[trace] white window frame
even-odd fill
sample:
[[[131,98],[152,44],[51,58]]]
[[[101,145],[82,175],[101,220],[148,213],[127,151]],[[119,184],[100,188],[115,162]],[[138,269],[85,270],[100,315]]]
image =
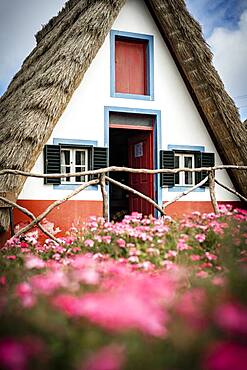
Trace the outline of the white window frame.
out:
[[[179,159],[179,163],[177,168],[183,168],[185,167],[184,162],[185,164],[185,157],[189,157],[192,158],[192,167],[190,168],[195,168],[195,155],[190,153],[175,153],[175,157],[178,157]],[[179,178],[179,183],[176,183],[176,176],[175,179],[175,186],[192,187],[195,185],[195,172],[192,172],[192,184],[186,184],[185,181],[185,171],[182,171],[177,174]]]
[[[70,167],[70,173],[75,173],[76,171],[76,167],[85,167],[84,171],[88,171],[88,166],[89,160],[88,149],[84,148],[77,148],[63,147],[62,145],[61,150],[61,159],[62,157],[62,152],[65,151],[69,151],[70,153],[70,166],[62,164],[62,158],[61,161],[61,170],[63,174],[62,168],[65,167]],[[88,181],[88,175],[85,176],[85,181],[82,182],[76,181],[76,177],[70,177],[68,182],[67,178],[61,178],[61,184],[81,184]],[[84,152],[85,154],[85,165],[76,165],[76,152]]]

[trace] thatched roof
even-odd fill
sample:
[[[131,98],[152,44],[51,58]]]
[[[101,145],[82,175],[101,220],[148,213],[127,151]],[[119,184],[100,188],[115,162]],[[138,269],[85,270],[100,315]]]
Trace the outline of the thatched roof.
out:
[[[73,93],[81,81],[87,69],[103,43],[115,20],[126,0],[69,0],[59,14],[55,17],[36,35],[37,45],[24,62],[21,69],[13,79],[4,95],[0,98],[0,169],[9,168],[29,171],[33,166],[67,105]],[[161,33],[169,48],[184,80],[214,142],[224,164],[235,164],[240,165],[247,164],[247,135],[240,121],[238,112],[232,100],[227,94],[217,72],[211,64],[212,56],[202,36],[201,28],[188,12],[183,0],[145,0],[147,5],[159,28]],[[0,177],[0,189],[14,191],[19,194],[26,179],[9,175]],[[235,172],[231,176],[236,188],[247,197],[247,174]],[[0,215],[0,224],[7,228],[7,215],[1,210]]]

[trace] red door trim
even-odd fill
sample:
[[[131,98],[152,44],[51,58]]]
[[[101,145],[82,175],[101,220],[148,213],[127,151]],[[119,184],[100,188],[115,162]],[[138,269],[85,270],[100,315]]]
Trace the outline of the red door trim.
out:
[[[148,131],[152,131],[153,129],[153,127],[144,126],[132,125],[116,124],[109,124],[109,128],[113,128],[128,129]]]
[[[155,180],[153,175],[141,174],[137,174],[129,173],[129,185],[139,191],[140,191],[148,196],[152,199],[154,199],[155,193],[154,184]],[[142,133],[137,134],[141,136],[131,137],[129,143],[128,148],[135,144],[135,142],[146,140],[146,144],[149,148],[148,152],[151,155],[145,158],[144,161],[148,160],[144,166],[146,168],[154,169],[154,131],[153,129],[147,133],[142,137]],[[130,193],[129,204],[130,208],[130,212],[135,211],[141,212],[145,215],[154,214],[154,207],[149,203],[141,198],[137,197]],[[133,150],[130,150],[131,155],[129,158],[129,167],[143,168],[140,160],[134,159],[133,154]],[[134,166],[130,165],[134,162]],[[141,189],[139,185],[141,185]]]

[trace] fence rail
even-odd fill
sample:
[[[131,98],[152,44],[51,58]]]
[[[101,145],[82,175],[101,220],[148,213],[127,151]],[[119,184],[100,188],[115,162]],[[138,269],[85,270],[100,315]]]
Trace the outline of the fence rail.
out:
[[[68,195],[61,199],[55,201],[48,206],[40,215],[36,217],[27,209],[19,205],[15,202],[0,195],[0,202],[3,202],[7,206],[18,209],[32,220],[28,225],[16,232],[13,236],[17,237],[31,229],[32,227],[36,226],[47,236],[57,242],[60,242],[57,238],[44,228],[40,222],[55,208],[73,197],[91,185],[100,185],[103,201],[103,217],[108,220],[108,194],[106,188],[106,182],[109,182],[144,199],[150,203],[163,215],[165,215],[165,211],[168,206],[202,186],[209,180],[209,191],[212,205],[215,213],[219,213],[219,207],[216,199],[215,184],[217,184],[226,190],[234,194],[247,203],[247,198],[236,191],[215,179],[215,171],[230,169],[239,170],[247,170],[247,166],[225,165],[218,165],[220,166],[195,168],[159,169],[152,170],[148,169],[140,169],[124,167],[119,167],[113,166],[96,170],[85,171],[76,173],[61,174],[41,174],[9,169],[4,169],[0,171],[0,175],[12,175],[39,178],[65,178],[79,176],[94,175],[98,175],[98,178],[86,182],[80,185]],[[165,173],[175,174],[181,172],[202,172],[202,171],[208,174],[201,182],[178,194],[171,200],[163,204],[163,208],[152,199],[146,195],[124,184],[115,180],[108,176],[108,173],[113,172],[122,172],[146,174],[153,174],[153,175]]]

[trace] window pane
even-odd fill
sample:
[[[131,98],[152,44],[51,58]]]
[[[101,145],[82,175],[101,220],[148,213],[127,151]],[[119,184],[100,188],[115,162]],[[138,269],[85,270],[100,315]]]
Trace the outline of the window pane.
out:
[[[179,168],[179,156],[175,155],[174,160],[174,166],[175,168]],[[176,173],[175,176],[175,184],[178,185],[180,184],[180,173]]]
[[[85,182],[85,176],[76,176],[75,181],[78,182]],[[85,167],[85,166],[83,167],[76,167],[75,170],[76,174],[78,172],[82,172],[86,170]]]
[[[70,173],[71,171],[71,170],[70,166],[61,166],[61,172],[64,173]],[[66,178],[62,178],[62,182],[70,182],[71,180],[72,179],[68,177]]]
[[[193,176],[192,172],[185,172],[185,185],[192,185],[193,183]]]
[[[85,165],[85,151],[76,151],[76,163],[74,164],[79,165]]]
[[[185,172],[185,185],[192,185],[193,183],[193,173],[191,172]],[[184,159],[184,167],[191,168],[192,168],[192,159],[191,155],[189,158],[189,156],[185,156]]]
[[[184,167],[191,168],[192,168],[192,157],[185,156],[184,159]]]
[[[64,165],[70,165],[70,151],[68,150],[62,150],[61,153],[61,164]]]

